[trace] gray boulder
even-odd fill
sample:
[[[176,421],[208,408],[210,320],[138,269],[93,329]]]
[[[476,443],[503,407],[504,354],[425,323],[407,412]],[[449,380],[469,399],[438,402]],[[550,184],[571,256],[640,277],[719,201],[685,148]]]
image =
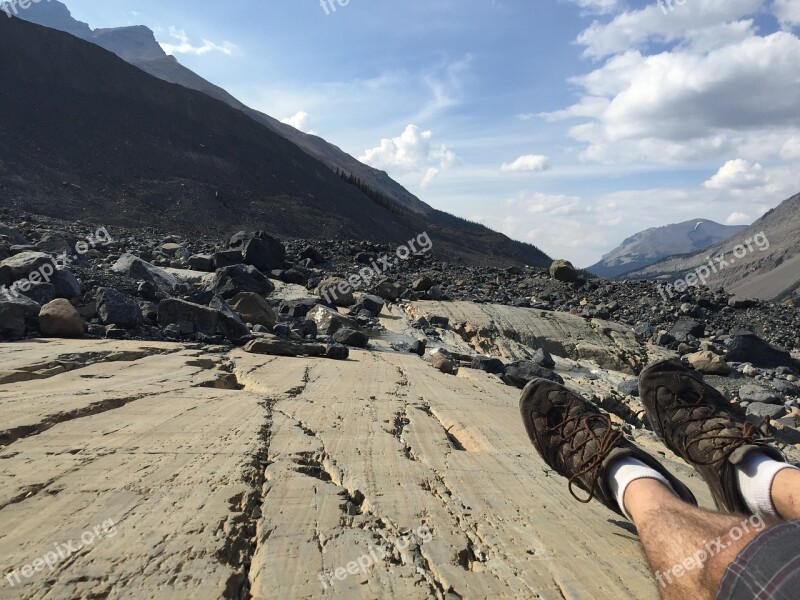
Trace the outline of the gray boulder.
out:
[[[524,388],[526,384],[534,379],[541,378],[547,379],[563,385],[563,379],[557,374],[530,361],[524,360],[520,360],[514,362],[507,366],[505,376],[506,383],[520,389]]]
[[[142,323],[143,318],[139,307],[135,300],[113,288],[104,287],[97,289],[96,300],[98,314],[104,325],[115,325],[122,328],[134,328]]]
[[[117,261],[111,268],[113,272],[125,275],[134,279],[148,282],[154,285],[163,292],[170,293],[179,287],[180,283],[178,279],[166,271],[147,262],[131,254],[127,253],[120,257]]]
[[[26,309],[25,302],[17,299],[11,300],[7,300],[0,297],[0,339],[7,340],[15,340],[23,337],[25,333],[25,327]]]
[[[767,389],[754,385],[746,384],[748,385],[742,385],[739,389],[739,396],[742,401],[753,403],[761,403],[783,405],[785,400],[777,393]]]
[[[747,405],[747,416],[759,419],[766,417],[773,419],[778,419],[786,414],[786,409],[783,405],[779,405],[756,402]]]
[[[230,240],[230,248],[241,251],[242,257],[244,262],[255,267],[264,272],[269,272],[282,266],[285,260],[286,254],[285,246],[279,241],[264,232],[257,232],[253,233],[239,232]]]
[[[368,336],[363,333],[350,328],[341,328],[333,334],[332,338],[334,342],[358,348],[366,348],[368,344],[369,340]]]
[[[472,359],[471,368],[484,371],[491,374],[502,374],[506,371],[506,366],[501,359],[485,356],[477,356]]]
[[[216,335],[219,312],[211,308],[182,300],[172,298],[160,301],[158,308],[158,323],[161,328],[165,328],[170,325],[177,325],[181,328],[182,324],[191,323],[193,332],[202,334],[209,337]]]
[[[775,368],[781,366],[794,367],[790,353],[783,348],[771,344],[752,333],[746,332],[731,336],[726,342],[727,349],[725,358],[730,362],[748,362],[758,367],[765,368]]]
[[[337,360],[347,360],[349,357],[349,348],[342,344],[335,343],[327,346],[325,356],[330,359]]]
[[[252,292],[261,296],[266,296],[272,293],[275,288],[274,284],[255,267],[248,265],[234,265],[217,270],[214,279],[208,287],[207,291],[226,300],[231,298],[242,292]]]
[[[357,329],[358,325],[355,320],[340,314],[336,311],[321,305],[317,305],[307,313],[306,318],[315,322],[319,333],[323,335],[332,335],[340,329],[344,328]]]

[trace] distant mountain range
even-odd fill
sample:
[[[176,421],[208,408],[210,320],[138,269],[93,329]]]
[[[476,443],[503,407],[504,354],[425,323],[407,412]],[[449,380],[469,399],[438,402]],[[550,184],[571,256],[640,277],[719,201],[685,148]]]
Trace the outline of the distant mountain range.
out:
[[[716,244],[699,252],[666,258],[647,267],[626,273],[625,279],[662,279],[669,282],[682,277],[708,262],[708,257],[724,256],[725,265],[707,281],[710,287],[720,286],[733,293],[746,297],[780,300],[800,296],[800,193],[786,200],[759,219],[754,224],[725,241]]]
[[[238,228],[262,229],[278,235],[307,238],[347,238],[402,243],[422,231],[428,231],[440,258],[477,265],[510,266],[514,264],[549,265],[551,259],[532,245],[513,241],[501,234],[427,206],[382,173],[361,164],[323,140],[303,134],[266,116],[248,109],[164,54],[147,27],[94,30],[72,19],[63,3],[32,4],[23,14],[68,32],[57,31],[15,18],[0,18],[0,52],[15,59],[4,64],[0,92],[0,194],[8,205],[24,210],[106,225],[147,226],[157,222],[178,231],[218,232],[222,236]],[[170,83],[145,71],[188,81]],[[349,177],[343,178],[333,170],[344,171]],[[125,55],[136,67],[120,59]]]
[[[623,241],[621,245],[607,254],[597,263],[588,268],[590,272],[600,277],[615,278],[622,276],[629,272],[644,268],[666,257],[678,254],[694,253],[726,240],[746,229],[746,226],[727,226],[705,219],[698,218],[683,222],[649,229],[634,235]]]

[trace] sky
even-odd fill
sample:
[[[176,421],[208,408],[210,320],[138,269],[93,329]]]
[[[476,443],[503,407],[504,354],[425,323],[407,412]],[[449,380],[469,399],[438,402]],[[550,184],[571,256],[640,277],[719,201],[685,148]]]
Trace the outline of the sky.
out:
[[[749,224],[800,188],[800,0],[580,0],[257,0],[234,0],[224,3],[201,0],[64,0],[74,15],[94,28],[144,24],[153,29],[161,46],[185,65],[254,108],[323,138],[368,164],[385,171],[431,206],[484,224],[584,268],[633,234],[652,227],[699,218],[730,224]]]

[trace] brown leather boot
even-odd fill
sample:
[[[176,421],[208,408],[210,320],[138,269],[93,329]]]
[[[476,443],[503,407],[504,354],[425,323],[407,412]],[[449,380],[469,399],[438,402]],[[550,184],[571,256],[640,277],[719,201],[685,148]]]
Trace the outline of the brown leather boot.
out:
[[[531,441],[547,464],[561,475],[569,479],[569,491],[579,502],[588,503],[595,497],[617,514],[623,514],[606,480],[605,475],[610,465],[619,458],[633,458],[639,460],[663,475],[682,499],[696,505],[696,499],[687,487],[673,476],[654,458],[627,440],[619,430],[614,429],[608,415],[603,414],[593,405],[563,386],[544,379],[534,379],[524,388],[520,403],[522,418]],[[588,493],[588,497],[582,498],[574,492],[574,485]]]
[[[671,360],[659,362],[647,367],[640,376],[640,396],[654,429],[668,448],[696,469],[709,486],[718,508],[723,511],[747,514],[751,513],[739,491],[735,469],[750,452],[761,451],[777,461],[786,461],[781,452],[769,444],[771,440],[759,428],[731,411],[730,403],[715,389],[703,382],[701,375],[685,367],[678,361]]]

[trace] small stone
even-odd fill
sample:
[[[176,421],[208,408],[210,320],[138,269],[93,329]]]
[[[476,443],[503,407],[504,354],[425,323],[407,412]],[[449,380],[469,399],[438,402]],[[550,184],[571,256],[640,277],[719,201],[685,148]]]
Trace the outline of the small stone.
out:
[[[686,358],[691,365],[698,371],[705,374],[728,375],[732,370],[731,368],[723,358],[709,351],[701,351],[692,354],[688,354]]]

